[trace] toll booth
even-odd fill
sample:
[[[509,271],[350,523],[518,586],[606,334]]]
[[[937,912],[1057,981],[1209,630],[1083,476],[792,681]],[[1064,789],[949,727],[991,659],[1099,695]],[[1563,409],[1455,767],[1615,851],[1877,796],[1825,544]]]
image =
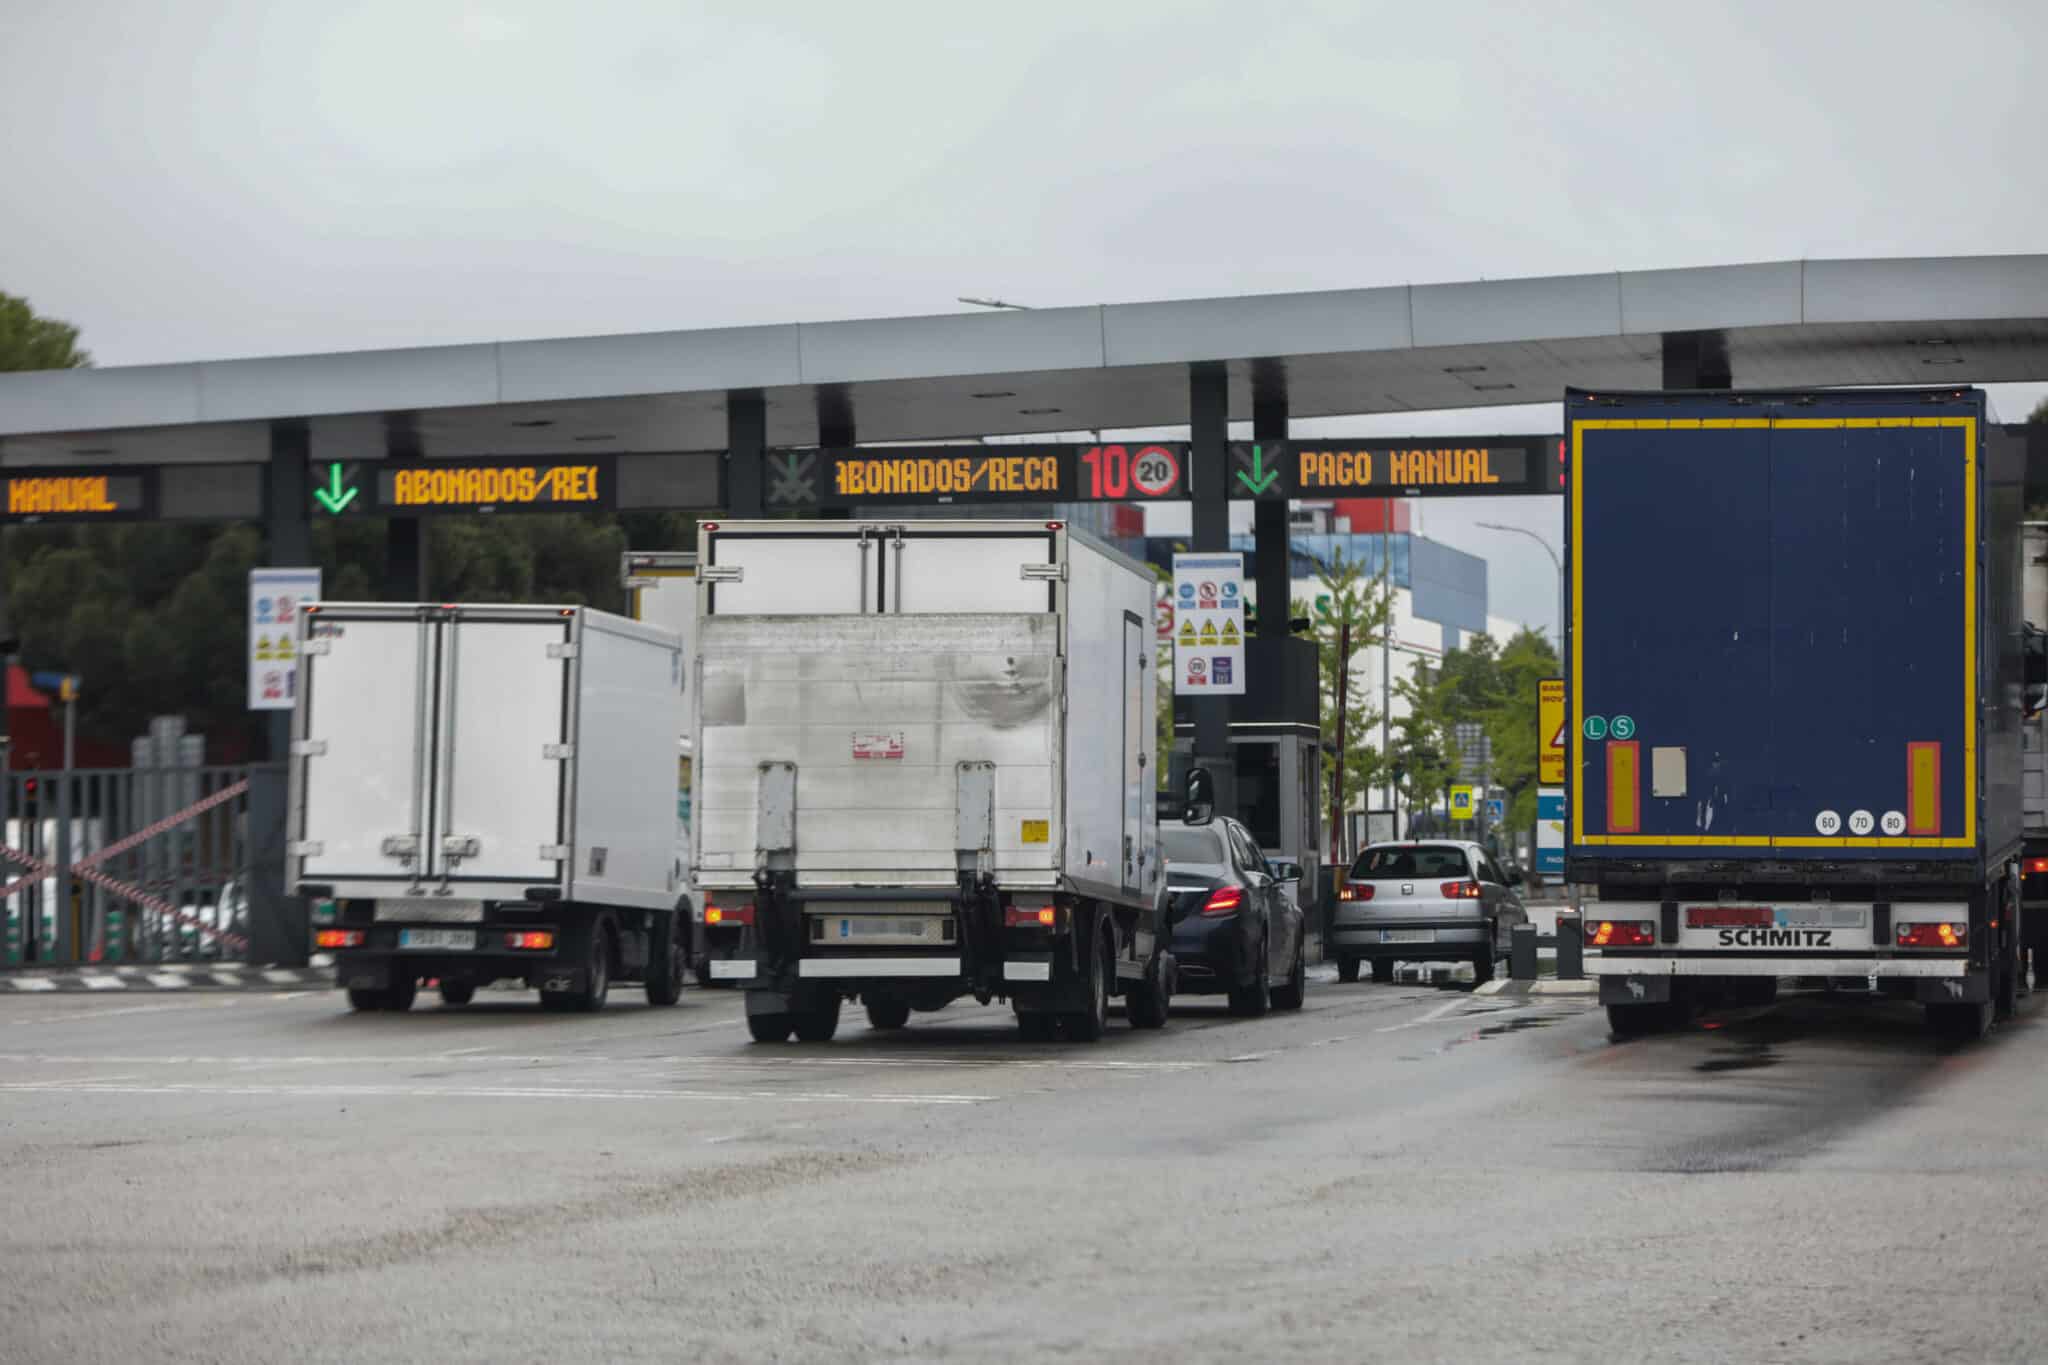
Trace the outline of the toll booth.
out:
[[[1226,771],[1217,773],[1218,811],[1241,821],[1272,860],[1298,862],[1305,872],[1298,899],[1313,928],[1320,924],[1321,868],[1325,840],[1322,798],[1318,652],[1312,640],[1254,636],[1246,642],[1246,694],[1233,700],[1229,737],[1231,761]],[[1169,764],[1170,789],[1179,792],[1194,761],[1195,727],[1177,709],[1174,747]]]

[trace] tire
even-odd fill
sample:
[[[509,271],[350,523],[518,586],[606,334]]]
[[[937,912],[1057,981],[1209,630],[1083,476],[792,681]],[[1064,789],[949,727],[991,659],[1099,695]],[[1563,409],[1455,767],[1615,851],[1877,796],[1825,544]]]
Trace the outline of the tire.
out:
[[[1100,1040],[1106,1030],[1108,1007],[1108,979],[1110,950],[1106,942],[1106,935],[1098,933],[1088,955],[1087,980],[1089,1003],[1083,1010],[1062,1016],[1063,1031],[1069,1042],[1094,1043]]]
[[[418,981],[408,976],[394,981],[383,993],[383,1009],[394,1012],[408,1012],[412,1007],[418,994]]]
[[[1490,983],[1495,977],[1496,960],[1493,952],[1483,948],[1475,957],[1473,963],[1475,988]]]
[[[885,1031],[899,1030],[906,1027],[911,1011],[909,1004],[902,1000],[884,999],[865,1002],[865,1009],[870,1028]]]
[[[1662,1004],[1611,1004],[1606,1007],[1611,1035],[1618,1040],[1633,1039],[1657,1032],[1666,1027],[1670,1016],[1667,1007]]]
[[[355,1012],[375,1012],[385,1009],[385,992],[381,989],[352,988],[348,988],[347,995],[350,1009]]]
[[[1160,1029],[1166,1024],[1170,1008],[1170,993],[1166,977],[1164,955],[1156,952],[1148,965],[1145,980],[1126,989],[1124,1000],[1127,1019],[1133,1029]]]
[[[1272,996],[1265,968],[1269,945],[1263,938],[1258,948],[1252,984],[1231,989],[1228,996],[1230,1013],[1239,1017],[1252,1018],[1262,1017],[1269,1012],[1272,1004]]]
[[[1925,1021],[1929,1030],[1942,1040],[1954,1043],[1969,1043],[1981,1040],[1991,1029],[1994,1012],[1993,1002],[1988,1001],[1977,1004],[1930,1004],[1925,1007]]]
[[[453,1007],[466,1006],[473,1001],[477,987],[472,983],[457,983],[443,982],[439,988],[439,994],[444,1004]]]
[[[810,1009],[794,1013],[791,1018],[795,1034],[799,1041],[809,1043],[828,1043],[835,1036],[841,1014],[841,1001],[837,994],[827,996],[824,1002]]]
[[[608,923],[600,922],[593,926],[588,938],[588,956],[585,963],[584,986],[565,992],[542,992],[542,1006],[553,1009],[587,1013],[599,1012],[604,1008],[610,990],[611,933]]]
[[[1376,959],[1371,964],[1371,977],[1374,982],[1380,984],[1391,984],[1395,978],[1395,962],[1390,959]]]
[[[1053,1041],[1056,1034],[1057,1016],[1047,1013],[1032,1012],[1017,1014],[1018,1029],[1023,1042],[1044,1043]]]
[[[1340,982],[1348,984],[1358,982],[1360,969],[1360,963],[1358,959],[1350,957],[1345,957],[1339,959],[1338,968],[1338,978]]]
[[[1297,1011],[1303,1007],[1305,1000],[1306,979],[1305,962],[1305,946],[1298,942],[1293,966],[1289,978],[1283,986],[1273,989],[1270,996],[1272,1008],[1282,1011]]]
[[[792,1016],[785,1014],[749,1014],[746,1021],[752,1040],[756,1043],[784,1043],[790,1037],[793,1027]]]
[[[676,932],[682,910],[657,916],[650,936],[649,964],[644,984],[646,999],[651,1006],[664,1007],[677,1005],[683,990],[688,969],[686,944]]]

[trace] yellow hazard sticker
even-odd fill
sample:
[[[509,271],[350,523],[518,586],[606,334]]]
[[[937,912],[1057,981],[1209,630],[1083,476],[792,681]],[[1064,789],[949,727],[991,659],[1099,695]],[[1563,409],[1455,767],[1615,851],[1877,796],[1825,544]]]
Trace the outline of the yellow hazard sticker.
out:
[[[1046,845],[1049,841],[1049,822],[1045,820],[1026,820],[1021,823],[1021,843]]]

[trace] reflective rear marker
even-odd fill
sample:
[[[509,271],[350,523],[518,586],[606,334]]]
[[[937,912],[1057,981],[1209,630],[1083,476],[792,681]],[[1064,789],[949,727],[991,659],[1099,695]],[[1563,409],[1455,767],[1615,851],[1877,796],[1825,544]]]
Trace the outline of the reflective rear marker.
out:
[[[1607,769],[1607,829],[1610,834],[1638,833],[1640,828],[1638,741],[1610,741],[1606,745]]]
[[[1908,744],[1907,803],[1907,834],[1917,836],[1938,836],[1941,832],[1941,745],[1937,742],[1914,742]]]

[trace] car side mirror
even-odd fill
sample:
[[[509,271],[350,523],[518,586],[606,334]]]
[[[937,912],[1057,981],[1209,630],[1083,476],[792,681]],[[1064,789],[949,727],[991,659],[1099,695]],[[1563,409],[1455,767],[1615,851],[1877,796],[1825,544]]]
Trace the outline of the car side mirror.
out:
[[[1189,771],[1186,781],[1183,821],[1189,825],[1208,825],[1213,818],[1215,801],[1213,776],[1206,768],[1196,767]]]
[[[1524,884],[1525,876],[1519,867],[1508,870],[1507,876],[1508,886],[1518,887]]]
[[[1290,862],[1281,862],[1274,865],[1274,874],[1277,880],[1283,883],[1300,883],[1304,877],[1304,870],[1298,863]]]

